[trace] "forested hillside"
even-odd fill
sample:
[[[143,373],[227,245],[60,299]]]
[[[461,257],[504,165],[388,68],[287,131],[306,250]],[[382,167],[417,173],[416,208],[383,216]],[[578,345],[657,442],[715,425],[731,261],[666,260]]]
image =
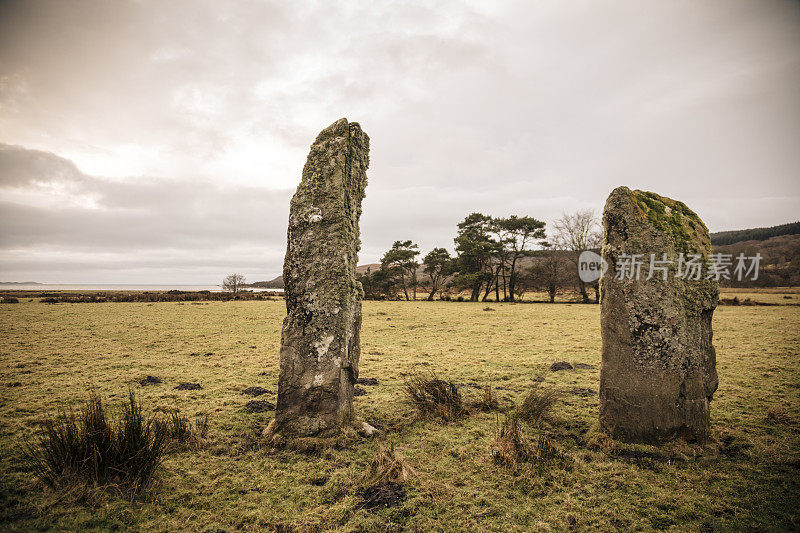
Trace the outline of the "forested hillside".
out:
[[[762,241],[775,237],[785,235],[795,235],[800,234],[800,222],[795,222],[771,227],[755,228],[740,230],[717,232],[710,235],[711,241],[713,245],[718,246],[728,245],[740,242],[749,241]]]

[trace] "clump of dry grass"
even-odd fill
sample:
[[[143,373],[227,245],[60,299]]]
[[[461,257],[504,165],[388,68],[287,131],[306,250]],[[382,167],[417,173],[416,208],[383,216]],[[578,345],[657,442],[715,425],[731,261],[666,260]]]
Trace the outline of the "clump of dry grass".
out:
[[[496,393],[491,385],[486,385],[482,390],[481,396],[475,404],[475,407],[483,411],[488,412],[496,411],[500,410],[500,405]]]
[[[561,393],[552,387],[543,387],[537,382],[523,401],[518,410],[520,418],[530,423],[535,424],[545,420],[552,420],[553,416],[553,408],[557,402],[561,397]]]
[[[493,460],[496,464],[504,466],[513,466],[521,462],[527,462],[533,458],[533,447],[531,443],[523,433],[520,427],[519,418],[515,413],[506,417],[503,423],[499,428],[491,450]]]
[[[766,420],[771,423],[780,424],[789,424],[791,421],[791,417],[785,407],[781,405],[775,405],[770,407],[767,411],[766,416]]]
[[[536,463],[539,467],[548,464],[555,464],[565,468],[572,464],[572,459],[557,448],[546,434],[539,432],[533,440],[528,438],[523,432],[519,422],[520,418],[516,412],[507,416],[498,430],[496,438],[492,446],[492,457],[495,464],[512,467],[520,463]]]
[[[373,456],[365,473],[362,477],[362,484],[369,485],[391,482],[400,484],[405,482],[413,475],[414,471],[408,464],[405,458],[395,448],[393,442],[388,445],[380,443],[374,456]]]
[[[599,422],[596,421],[588,430],[585,436],[586,442],[586,446],[589,450],[600,451],[609,451],[614,449],[617,444],[615,440],[600,426]]]
[[[453,382],[437,378],[435,374],[431,372],[430,376],[415,374],[405,380],[405,390],[408,400],[417,408],[419,415],[423,417],[440,418],[446,421],[451,421],[467,415],[457,385]]]

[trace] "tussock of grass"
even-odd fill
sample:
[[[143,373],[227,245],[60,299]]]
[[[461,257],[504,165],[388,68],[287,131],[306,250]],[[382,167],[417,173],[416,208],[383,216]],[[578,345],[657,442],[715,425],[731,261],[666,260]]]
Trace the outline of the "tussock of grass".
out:
[[[168,435],[171,441],[180,447],[195,448],[200,447],[207,434],[208,430],[209,419],[208,414],[202,415],[197,415],[193,424],[186,415],[182,415],[176,410],[169,413],[169,414],[164,422],[166,426]]]
[[[776,405],[771,407],[767,411],[766,416],[766,420],[771,423],[778,424],[789,424],[791,421],[791,417],[786,409],[781,405]]]
[[[141,403],[130,390],[128,401],[124,406],[117,420],[110,420],[99,396],[93,392],[79,413],[62,411],[56,418],[47,419],[44,424],[44,436],[27,441],[24,445],[24,453],[34,474],[41,480],[51,486],[66,485],[76,481],[94,485],[115,484],[135,492],[148,487],[161,463],[167,447],[169,432],[167,424],[154,416],[147,418],[143,415]]]
[[[408,464],[403,455],[396,451],[393,442],[388,445],[380,443],[376,452],[370,462],[367,470],[362,478],[362,484],[366,486],[381,483],[393,482],[400,484],[408,480],[413,474],[413,470]]]
[[[553,388],[543,387],[537,382],[524,400],[518,410],[519,417],[527,422],[535,424],[545,420],[553,420],[553,409],[555,405],[561,397],[560,392]]]
[[[497,411],[500,410],[500,405],[496,393],[491,385],[487,385],[482,390],[481,396],[474,406],[482,411],[487,412]]]
[[[590,427],[585,436],[586,440],[586,447],[591,450],[596,451],[608,451],[613,449],[617,444],[617,442],[601,428],[599,422],[595,421]]]
[[[493,444],[491,450],[493,461],[497,464],[505,466],[513,466],[521,462],[529,462],[534,456],[533,446],[529,440],[523,433],[520,427],[519,418],[515,413],[506,417],[502,425],[499,426],[496,438]]]
[[[405,384],[406,395],[411,404],[415,406],[420,416],[427,418],[440,418],[446,421],[451,421],[463,417],[466,413],[458,387],[454,382],[437,378],[436,374],[432,373],[428,376],[416,374],[406,379]]]
[[[130,389],[128,399],[115,419],[109,415],[100,397],[93,391],[79,412],[62,410],[55,418],[49,418],[43,423],[44,434],[23,443],[23,452],[35,476],[50,486],[63,487],[74,482],[83,483],[90,486],[117,485],[132,492],[139,492],[150,485],[166,453],[172,449],[184,447],[198,448],[208,432],[208,415],[199,415],[193,424],[176,410],[163,417],[155,414],[148,417],[143,414],[141,402]]]
[[[571,466],[573,461],[556,447],[548,436],[542,432],[538,432],[534,439],[527,438],[520,425],[520,418],[516,412],[505,417],[503,424],[499,426],[496,438],[492,445],[491,451],[493,460],[496,464],[508,467],[512,467],[522,463],[535,463],[539,466],[553,465],[565,468]]]
[[[330,436],[320,437],[306,437],[284,438],[279,434],[267,442],[273,448],[277,450],[283,449],[290,450],[311,456],[317,456],[328,450],[342,450],[354,446],[359,440],[359,435],[354,431],[348,430],[344,430],[339,433]]]
[[[260,438],[255,447],[259,448],[265,446],[274,451],[283,450],[289,450],[310,456],[318,456],[330,450],[340,450],[352,448],[362,441],[363,437],[354,426],[348,426],[332,429],[313,436],[303,437],[285,435],[277,430],[274,419],[261,433]]]

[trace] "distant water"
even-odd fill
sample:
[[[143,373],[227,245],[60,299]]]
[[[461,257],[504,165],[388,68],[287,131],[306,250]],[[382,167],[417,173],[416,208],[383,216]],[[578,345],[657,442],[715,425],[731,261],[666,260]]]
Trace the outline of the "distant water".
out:
[[[221,291],[221,287],[217,285],[154,285],[132,284],[32,284],[0,283],[0,290],[20,290],[53,291],[159,291],[179,290],[182,291],[196,291],[205,290],[218,292]],[[250,288],[246,290],[251,290],[255,292],[268,292],[281,291],[281,289],[257,288]]]

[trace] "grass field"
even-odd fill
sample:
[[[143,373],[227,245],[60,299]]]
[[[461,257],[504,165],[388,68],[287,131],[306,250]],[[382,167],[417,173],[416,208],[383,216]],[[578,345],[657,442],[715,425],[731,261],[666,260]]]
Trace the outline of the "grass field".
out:
[[[662,448],[622,445],[596,435],[600,355],[599,305],[414,302],[365,302],[360,375],[380,380],[355,402],[360,415],[381,430],[381,437],[346,449],[325,451],[318,456],[259,448],[257,435],[274,413],[248,414],[242,406],[251,399],[240,391],[255,384],[276,391],[283,302],[45,304],[26,302],[0,306],[0,530],[56,529],[69,530],[130,528],[155,531],[194,530],[482,531],[592,529],[723,531],[738,529],[797,530],[800,526],[800,306],[718,307],[714,320],[720,386],[712,404],[713,442],[705,446],[673,445]],[[18,445],[63,403],[78,406],[92,387],[113,404],[122,402],[132,383],[149,410],[178,408],[184,414],[208,413],[211,426],[205,447],[169,455],[153,494],[132,498],[111,491],[51,490],[39,484],[26,470]],[[493,464],[490,451],[502,414],[474,412],[461,422],[418,421],[403,396],[404,375],[428,370],[460,383],[493,384],[504,403],[522,400],[538,375],[564,393],[556,408],[557,421],[546,427],[558,447],[572,460],[571,466],[503,467]],[[407,499],[397,507],[372,512],[358,509],[360,478],[381,443],[391,441],[415,472],[407,483]],[[549,364],[561,360],[594,366],[590,368],[552,372]],[[164,383],[140,388],[137,382],[148,375],[160,377]],[[202,390],[174,391],[179,382],[200,382]],[[477,398],[479,390],[464,385],[462,394]],[[767,416],[770,408],[786,416]],[[259,397],[274,402],[274,393]]]
[[[741,301],[748,299],[755,302],[771,304],[784,305],[791,304],[796,305],[800,305],[800,290],[793,288],[789,289],[785,288],[774,289],[770,288],[722,288],[720,295],[721,298],[737,298]]]

